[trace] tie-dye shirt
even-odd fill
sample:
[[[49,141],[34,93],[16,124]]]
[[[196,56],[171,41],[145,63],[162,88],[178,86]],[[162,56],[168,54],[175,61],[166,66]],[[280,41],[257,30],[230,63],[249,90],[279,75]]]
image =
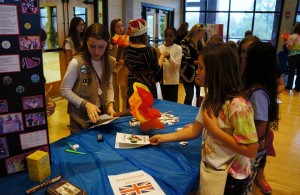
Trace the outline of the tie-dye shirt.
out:
[[[249,144],[254,143],[258,141],[256,130],[254,122],[254,114],[253,109],[250,102],[243,98],[234,98],[231,102],[227,101],[223,106],[223,111],[220,112],[218,118],[218,124],[221,129],[234,137],[237,143],[244,144]],[[202,160],[209,166],[215,169],[226,169],[228,163],[229,164],[231,159],[237,156],[229,169],[229,173],[236,179],[244,179],[248,177],[251,172],[251,167],[250,160],[247,156],[240,155],[228,148],[220,141],[215,138],[204,128],[203,135]],[[203,123],[202,108],[201,107],[196,118],[197,122]]]

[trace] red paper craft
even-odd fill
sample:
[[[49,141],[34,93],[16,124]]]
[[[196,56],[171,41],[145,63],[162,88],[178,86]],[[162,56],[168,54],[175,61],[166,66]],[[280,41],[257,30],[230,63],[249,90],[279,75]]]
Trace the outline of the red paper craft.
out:
[[[166,127],[161,123],[159,119],[158,119],[161,115],[158,109],[154,108],[152,108],[153,102],[154,104],[154,99],[151,93],[148,88],[144,85],[140,83],[135,82],[133,86],[134,90],[134,92],[130,98],[129,99],[130,109],[131,114],[138,120],[140,121],[140,130],[144,132],[153,129],[161,129]]]
[[[113,43],[119,46],[121,46],[125,47],[129,45],[129,35],[121,35],[115,34],[113,38],[112,36]]]

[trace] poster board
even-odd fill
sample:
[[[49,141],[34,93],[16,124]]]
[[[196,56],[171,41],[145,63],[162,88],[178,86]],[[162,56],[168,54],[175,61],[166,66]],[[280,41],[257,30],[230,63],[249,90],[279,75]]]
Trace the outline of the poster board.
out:
[[[28,170],[27,168],[26,156],[34,152],[38,149],[49,152],[49,144],[46,108],[45,93],[44,87],[45,81],[43,73],[42,52],[42,46],[40,38],[41,30],[40,23],[39,0],[0,0],[0,177]]]
[[[209,38],[214,35],[218,35],[223,38],[223,24],[206,24],[206,26],[208,37]]]

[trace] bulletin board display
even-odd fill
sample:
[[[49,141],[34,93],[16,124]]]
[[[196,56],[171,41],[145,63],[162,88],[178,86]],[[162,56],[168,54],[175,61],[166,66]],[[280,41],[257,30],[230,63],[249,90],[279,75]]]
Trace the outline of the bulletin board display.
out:
[[[26,156],[39,149],[49,152],[49,144],[46,108],[45,92],[44,88],[45,82],[43,71],[42,54],[42,44],[40,38],[41,30],[40,25],[39,0],[0,0],[0,177],[2,177],[27,170]]]

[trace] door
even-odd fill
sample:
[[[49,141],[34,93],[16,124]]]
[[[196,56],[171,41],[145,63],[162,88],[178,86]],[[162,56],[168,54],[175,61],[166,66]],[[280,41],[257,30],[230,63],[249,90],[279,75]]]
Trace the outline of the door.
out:
[[[147,22],[148,29],[149,43],[152,46],[156,48],[160,45],[163,44],[164,38],[164,31],[169,24],[170,26],[174,24],[174,16],[173,18],[174,10],[171,8],[147,4],[142,4],[142,16]]]
[[[149,40],[149,44],[156,48],[160,45],[163,44],[163,38],[164,30],[167,26],[167,22],[168,18],[167,19],[167,14],[164,13],[164,11],[156,9],[152,9],[148,8],[147,13],[147,21]]]

